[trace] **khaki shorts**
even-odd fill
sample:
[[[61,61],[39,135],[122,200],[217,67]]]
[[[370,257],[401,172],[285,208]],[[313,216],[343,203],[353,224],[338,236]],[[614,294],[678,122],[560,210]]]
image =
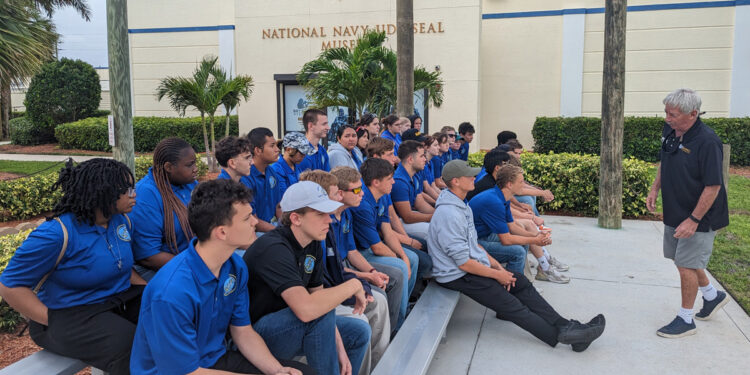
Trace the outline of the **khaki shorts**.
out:
[[[693,269],[706,269],[712,252],[716,231],[702,232],[695,232],[690,238],[674,238],[675,228],[665,225],[664,231],[663,248],[664,257],[674,260],[675,265],[679,267]]]

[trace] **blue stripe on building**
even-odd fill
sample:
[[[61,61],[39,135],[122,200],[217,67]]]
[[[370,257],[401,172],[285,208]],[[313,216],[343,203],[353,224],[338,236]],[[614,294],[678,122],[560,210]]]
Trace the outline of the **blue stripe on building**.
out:
[[[132,34],[151,33],[185,32],[206,31],[231,30],[235,30],[235,25],[218,25],[216,26],[205,26],[183,27],[159,28],[128,29],[128,33]]]
[[[750,5],[750,0],[738,0],[734,1],[693,2],[685,3],[659,4],[627,6],[627,10],[630,12],[668,10],[693,9],[710,8],[730,7],[746,5]],[[482,15],[482,19],[495,19],[518,18],[534,17],[559,16],[566,14],[599,14],[605,12],[605,8],[576,8],[574,9],[551,10],[519,12],[499,13],[488,13]]]

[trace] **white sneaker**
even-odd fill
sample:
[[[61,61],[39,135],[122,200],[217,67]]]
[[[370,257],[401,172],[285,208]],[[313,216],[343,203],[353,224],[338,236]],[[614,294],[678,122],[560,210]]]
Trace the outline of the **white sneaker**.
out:
[[[558,283],[562,284],[570,282],[570,278],[561,274],[560,272],[553,267],[551,267],[546,271],[544,271],[540,268],[539,268],[535,278],[536,280],[553,282],[554,283]]]
[[[559,271],[564,272],[569,270],[569,266],[568,265],[561,262],[559,260],[552,256],[550,256],[549,261],[549,263],[553,266]]]

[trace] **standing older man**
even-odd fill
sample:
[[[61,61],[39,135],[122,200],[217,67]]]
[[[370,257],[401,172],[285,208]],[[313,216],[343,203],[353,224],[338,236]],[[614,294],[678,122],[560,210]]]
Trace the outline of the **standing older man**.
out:
[[[728,215],[727,195],[723,184],[722,167],[722,143],[713,130],[703,124],[699,117],[701,99],[695,91],[688,89],[677,89],[664,99],[666,118],[662,134],[661,163],[647,200],[647,208],[653,213],[659,188],[662,192],[664,232],[663,249],[665,257],[673,260],[680,274],[682,298],[682,305],[676,318],[670,323],[657,331],[658,336],[676,338],[694,334],[697,330],[693,318],[693,308],[698,289],[703,293],[703,307],[694,317],[700,320],[707,320],[728,302],[726,293],[716,290],[704,273],[712,251],[716,231],[727,226],[729,222]]]

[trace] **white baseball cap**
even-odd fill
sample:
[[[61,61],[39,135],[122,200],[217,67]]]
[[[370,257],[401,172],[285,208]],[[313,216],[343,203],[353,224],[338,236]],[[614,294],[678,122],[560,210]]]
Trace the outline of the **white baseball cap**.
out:
[[[301,181],[290,186],[284,194],[280,203],[282,212],[289,212],[297,210],[304,207],[308,207],[321,212],[327,213],[331,213],[343,205],[342,203],[329,199],[328,195],[320,185],[311,181]]]

